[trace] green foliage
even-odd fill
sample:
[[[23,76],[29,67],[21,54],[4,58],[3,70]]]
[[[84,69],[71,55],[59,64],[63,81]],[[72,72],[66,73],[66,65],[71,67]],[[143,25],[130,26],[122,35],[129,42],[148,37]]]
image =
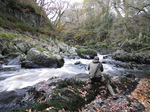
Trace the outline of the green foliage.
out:
[[[13,40],[14,36],[15,37],[17,36],[15,34],[7,33],[2,32],[1,34],[0,32],[0,37],[4,39],[5,40],[9,41]]]

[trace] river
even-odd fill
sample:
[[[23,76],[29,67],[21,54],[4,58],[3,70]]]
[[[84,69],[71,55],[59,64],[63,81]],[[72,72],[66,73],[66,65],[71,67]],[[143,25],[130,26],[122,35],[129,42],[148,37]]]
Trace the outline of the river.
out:
[[[52,77],[58,76],[64,78],[68,78],[72,77],[76,74],[81,73],[88,73],[87,67],[88,65],[92,60],[82,59],[65,59],[65,63],[63,67],[55,69],[54,68],[50,68],[32,69],[24,69],[22,68],[15,71],[1,71],[0,74],[0,112],[3,111],[3,112],[8,109],[7,108],[11,107],[12,104],[15,98],[23,94],[27,89],[29,87],[37,83],[42,81],[47,80]],[[113,64],[103,63],[104,68],[104,72],[103,73],[110,75],[122,75],[128,73],[136,74],[139,77],[149,77],[150,75],[150,69],[143,70],[131,69],[119,68],[117,67]],[[103,59],[103,56],[105,55],[98,55],[101,61],[107,60],[108,61],[112,61],[112,59],[111,58]],[[83,64],[74,64],[77,62],[81,62]],[[147,66],[145,67],[150,68],[149,66],[147,67]],[[114,59],[113,61],[115,61]],[[143,64],[142,66],[144,66]]]

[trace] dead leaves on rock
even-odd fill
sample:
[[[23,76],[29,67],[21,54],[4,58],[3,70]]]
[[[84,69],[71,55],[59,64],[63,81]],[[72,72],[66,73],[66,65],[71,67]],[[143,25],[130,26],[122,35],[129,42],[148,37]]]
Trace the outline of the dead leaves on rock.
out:
[[[150,79],[145,78],[140,80],[138,85],[136,89],[131,93],[130,97],[138,99],[146,108],[146,110],[150,110]]]

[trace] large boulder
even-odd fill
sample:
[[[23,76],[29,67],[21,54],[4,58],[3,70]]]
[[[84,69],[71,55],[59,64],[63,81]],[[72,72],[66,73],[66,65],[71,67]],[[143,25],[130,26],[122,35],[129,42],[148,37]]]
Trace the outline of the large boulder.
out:
[[[77,49],[77,53],[79,57],[86,59],[94,59],[95,56],[97,56],[97,52],[93,49],[88,49],[80,48],[82,49]]]
[[[27,54],[25,53],[28,53],[26,52],[30,50],[31,46],[28,41],[27,43],[25,40],[18,39],[15,39],[13,42],[14,44],[17,48],[18,49],[23,53]]]
[[[17,39],[13,39],[10,41],[9,39],[9,41],[4,38],[8,38],[9,36],[10,35],[3,33],[1,34],[5,35],[4,34],[6,35],[2,38],[0,38],[0,46],[1,50],[0,48],[0,53],[4,55],[17,54],[19,54],[17,55],[24,53],[22,54],[26,54],[31,48],[30,42],[24,41],[26,40]],[[6,36],[8,35],[8,37]]]
[[[113,53],[112,58],[120,61],[127,62],[131,62],[129,61],[135,62],[141,64],[149,64],[150,62],[150,57],[148,56],[149,55],[145,56],[139,53],[129,53],[123,50],[117,50],[117,51]]]
[[[43,52],[36,49],[37,48],[33,48],[29,50],[27,54],[27,56],[25,60],[25,61],[22,62],[22,67],[27,68],[44,68],[42,67],[55,68],[62,67],[64,64],[64,59],[59,55],[52,55],[47,51],[43,51]]]

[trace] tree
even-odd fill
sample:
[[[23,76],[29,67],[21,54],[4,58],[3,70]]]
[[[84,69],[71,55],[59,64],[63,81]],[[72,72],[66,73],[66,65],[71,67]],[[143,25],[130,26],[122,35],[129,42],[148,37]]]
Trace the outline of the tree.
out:
[[[64,13],[67,9],[69,6],[70,1],[69,3],[69,1],[61,0],[48,0],[50,1],[42,0],[38,0],[38,4],[42,7],[41,8],[45,10],[47,15],[52,23],[58,28],[59,28],[61,24],[60,23],[62,17]]]

